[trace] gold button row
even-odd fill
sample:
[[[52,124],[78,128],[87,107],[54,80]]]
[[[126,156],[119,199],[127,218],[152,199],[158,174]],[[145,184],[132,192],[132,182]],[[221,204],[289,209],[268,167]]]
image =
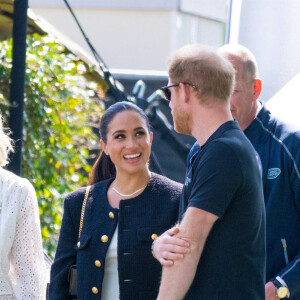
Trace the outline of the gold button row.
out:
[[[108,242],[109,239],[107,235],[104,235],[101,237],[101,241],[104,243]],[[158,237],[157,234],[152,234],[151,236],[152,240],[154,240]],[[79,249],[80,245],[80,241],[78,241],[77,246]]]
[[[104,243],[106,243],[108,240],[109,239],[107,235],[103,235],[101,238],[101,241]],[[98,294],[99,291],[98,290],[96,287],[92,287],[92,293],[94,294]],[[95,260],[95,266],[97,267],[101,267],[101,262],[99,260]],[[114,219],[114,215],[111,211],[109,214],[109,218]],[[80,245],[80,241],[78,241],[77,246],[79,249]]]

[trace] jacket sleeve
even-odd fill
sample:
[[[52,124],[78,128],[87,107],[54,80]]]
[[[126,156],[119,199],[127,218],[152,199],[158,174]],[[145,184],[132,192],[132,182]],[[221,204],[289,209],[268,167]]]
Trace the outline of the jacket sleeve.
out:
[[[44,299],[46,290],[46,269],[44,259],[41,234],[39,214],[37,200],[34,188],[27,180],[23,179],[24,186],[23,184],[21,191],[24,200],[21,205],[18,214],[14,241],[11,252],[10,261],[12,275],[15,279],[15,284],[12,285],[16,299]]]
[[[69,269],[71,266],[76,264],[76,253],[75,246],[77,242],[78,236],[78,228],[76,228],[77,222],[73,220],[74,216],[80,218],[80,212],[81,211],[77,212],[78,209],[70,205],[72,200],[77,200],[71,197],[67,197],[64,202],[64,212],[60,231],[60,235],[55,257],[54,261],[51,268],[50,278],[49,295],[51,300],[60,299],[70,299],[68,292],[69,289],[68,276]],[[73,212],[75,208],[76,212]],[[78,222],[79,225],[79,219]]]
[[[290,260],[289,264],[277,275],[285,281],[289,289],[290,293],[290,298],[295,299],[300,299],[300,248],[298,254],[291,262]],[[296,204],[299,214],[299,221],[300,219],[300,140],[299,138],[298,148],[295,156],[294,154],[293,166],[290,178],[293,192],[295,196],[295,200]]]

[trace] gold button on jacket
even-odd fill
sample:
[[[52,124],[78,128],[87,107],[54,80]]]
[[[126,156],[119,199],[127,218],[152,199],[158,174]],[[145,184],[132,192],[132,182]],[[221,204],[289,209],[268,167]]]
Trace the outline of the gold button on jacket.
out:
[[[97,267],[101,267],[101,262],[98,260],[95,261],[95,266]]]
[[[80,242],[78,242],[77,245],[78,249],[80,246]]]
[[[103,235],[101,238],[101,240],[104,244],[105,243],[108,241],[108,236],[107,235]]]
[[[151,236],[152,240],[154,240],[158,237],[157,234],[152,234]]]
[[[95,287],[93,287],[92,290],[93,294],[98,294],[98,289]]]
[[[114,219],[114,213],[113,212],[109,212],[109,218]]]

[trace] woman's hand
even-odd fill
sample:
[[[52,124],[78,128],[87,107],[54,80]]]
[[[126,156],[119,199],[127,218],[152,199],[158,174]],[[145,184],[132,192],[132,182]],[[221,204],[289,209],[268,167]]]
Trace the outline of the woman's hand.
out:
[[[174,264],[174,260],[179,260],[184,258],[184,254],[191,252],[189,248],[189,243],[182,239],[175,236],[179,231],[179,227],[173,227],[165,232],[154,241],[152,249],[153,255],[163,266],[171,266]]]

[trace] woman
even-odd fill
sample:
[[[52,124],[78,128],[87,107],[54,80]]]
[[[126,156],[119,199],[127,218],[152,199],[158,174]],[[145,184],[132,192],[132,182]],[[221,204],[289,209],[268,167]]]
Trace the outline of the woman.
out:
[[[6,165],[9,152],[13,150],[10,138],[3,132],[2,118],[0,114],[0,299],[45,299],[46,284],[44,259],[42,245],[40,226],[39,214],[36,196],[33,186],[25,179],[19,177],[8,171],[3,169],[2,166]]]
[[[94,165],[90,180],[92,184],[85,210],[82,231],[78,240],[81,210],[86,188],[82,188],[68,195],[64,204],[64,213],[55,260],[51,270],[50,293],[50,299],[69,299],[68,292],[68,273],[70,266],[77,264],[77,299],[127,300],[144,299],[156,299],[158,291],[161,266],[151,254],[151,245],[153,240],[176,222],[178,214],[178,203],[181,192],[182,185],[149,171],[148,162],[150,155],[153,136],[145,113],[134,104],[127,102],[120,102],[111,106],[102,117],[100,129],[102,153]]]

